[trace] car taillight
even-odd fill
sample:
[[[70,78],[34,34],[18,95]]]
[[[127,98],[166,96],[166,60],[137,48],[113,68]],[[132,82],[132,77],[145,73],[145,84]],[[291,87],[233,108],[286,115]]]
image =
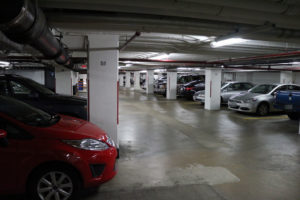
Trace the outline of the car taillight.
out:
[[[187,90],[185,91],[189,91],[195,88],[193,87],[189,87],[185,88]]]

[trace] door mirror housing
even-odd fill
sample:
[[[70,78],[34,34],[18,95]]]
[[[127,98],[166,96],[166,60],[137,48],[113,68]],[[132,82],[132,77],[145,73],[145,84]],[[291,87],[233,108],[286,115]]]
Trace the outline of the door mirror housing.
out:
[[[7,136],[7,132],[5,130],[1,129],[0,130],[0,139],[5,139]]]

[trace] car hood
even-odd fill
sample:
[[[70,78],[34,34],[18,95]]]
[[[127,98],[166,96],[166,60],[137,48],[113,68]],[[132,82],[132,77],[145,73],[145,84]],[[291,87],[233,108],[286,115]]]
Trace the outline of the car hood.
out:
[[[52,100],[57,102],[58,101],[62,103],[70,104],[74,105],[75,104],[81,105],[85,105],[87,104],[87,100],[83,98],[74,96],[64,95],[54,94],[56,95],[50,95],[46,97]]]
[[[247,92],[243,93],[245,92],[242,93],[234,96],[230,99],[239,100],[245,100],[250,99],[256,97],[266,95],[264,94],[255,93]]]
[[[60,115],[60,120],[55,124],[49,127],[41,128],[38,127],[33,131],[36,136],[49,139],[71,140],[75,140],[89,138],[104,140],[105,140],[107,136],[105,132],[101,129],[95,125],[89,122],[76,118],[68,116],[62,115]]]

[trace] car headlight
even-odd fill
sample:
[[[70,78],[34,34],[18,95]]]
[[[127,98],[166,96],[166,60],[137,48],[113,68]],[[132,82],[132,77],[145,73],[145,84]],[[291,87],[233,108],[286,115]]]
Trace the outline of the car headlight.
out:
[[[257,101],[257,99],[255,98],[249,98],[251,99],[247,99],[246,98],[245,103],[249,103]]]
[[[108,136],[107,135],[107,140],[106,141],[110,146],[115,147],[115,144],[113,140]]]
[[[86,150],[97,151],[102,151],[107,149],[110,147],[107,144],[99,140],[93,139],[84,139],[80,140],[63,140],[63,142],[77,148]]]

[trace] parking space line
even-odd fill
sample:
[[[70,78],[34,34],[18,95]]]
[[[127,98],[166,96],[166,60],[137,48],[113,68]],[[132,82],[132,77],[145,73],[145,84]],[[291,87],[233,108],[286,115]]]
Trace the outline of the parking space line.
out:
[[[260,117],[244,117],[241,119],[248,120],[259,120],[274,119],[288,119],[288,116],[286,115],[282,115],[280,116],[274,116]]]

